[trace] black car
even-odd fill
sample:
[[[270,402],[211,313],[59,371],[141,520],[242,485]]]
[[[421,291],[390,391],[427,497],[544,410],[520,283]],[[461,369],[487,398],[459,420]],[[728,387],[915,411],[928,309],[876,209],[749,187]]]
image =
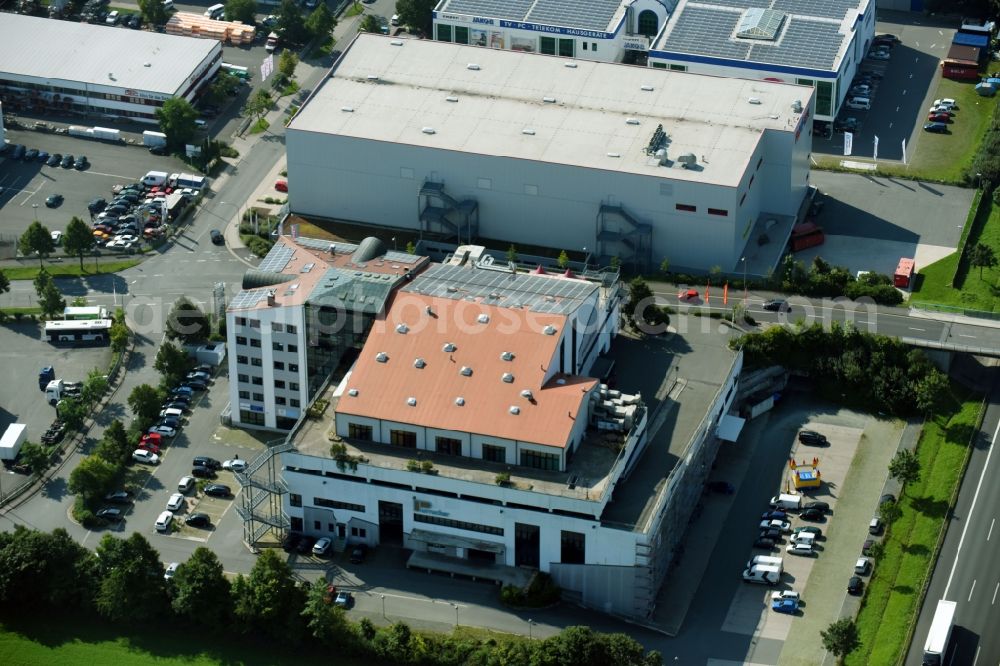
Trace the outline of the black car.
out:
[[[847,588],[848,593],[854,595],[859,595],[862,593],[864,586],[863,580],[859,576],[854,576],[850,578]]]
[[[879,504],[881,506],[886,504],[895,503],[897,498],[892,494],[885,494],[880,497]]]
[[[223,245],[225,241],[223,236],[221,232],[216,229],[212,229],[210,232],[211,243],[218,245]]]
[[[940,122],[929,122],[924,125],[923,128],[925,131],[933,133],[948,133],[948,127],[946,123]]]
[[[38,149],[32,149],[27,149],[24,155],[24,160],[29,161],[36,160],[39,153]]]
[[[62,159],[62,155],[58,153],[53,153],[46,161],[47,166],[57,166],[61,163]]]
[[[753,543],[753,548],[757,549],[768,550],[773,550],[776,544],[776,540],[766,537],[760,537]]]
[[[187,406],[190,407],[191,400],[189,396],[180,394],[169,396],[168,402],[177,403],[182,403]]]
[[[312,548],[316,541],[316,539],[307,535],[303,535],[299,540],[296,547],[296,551],[300,554],[307,554],[311,553]]]
[[[153,146],[149,148],[149,152],[154,155],[165,156],[169,154],[165,146]]]
[[[11,155],[11,159],[15,160],[19,160],[23,158],[26,152],[25,146],[20,144],[15,144],[12,149]]]
[[[68,154],[62,157],[61,166],[64,168],[70,168],[74,166],[75,160],[74,155]]]
[[[825,516],[825,512],[818,509],[804,509],[799,515],[800,519],[811,521],[820,521],[824,520]]]
[[[804,445],[817,446],[828,446],[829,442],[825,436],[817,432],[809,430],[804,430],[799,432],[798,437],[798,441]]]
[[[205,382],[197,379],[190,379],[192,380],[187,380],[180,386],[186,386],[190,388],[194,391],[199,391],[199,392],[207,390],[208,386]]]
[[[825,513],[829,512],[830,508],[829,503],[822,501],[811,501],[803,504],[803,509],[813,509],[821,511]]]
[[[781,530],[774,528],[761,529],[759,533],[759,538],[765,538],[773,540],[776,542],[780,540],[782,535]]]
[[[117,503],[131,503],[131,492],[124,490],[118,490],[120,491],[115,491],[108,494],[104,497],[105,501]]]
[[[95,198],[88,203],[88,210],[93,214],[99,213],[104,210],[107,205],[106,199],[101,198]]]
[[[781,312],[788,312],[792,309],[786,301],[781,299],[774,299],[764,302],[763,308],[768,311]]]
[[[301,538],[300,534],[296,532],[289,532],[284,538],[282,544],[283,550],[288,553],[295,551]]]
[[[188,411],[190,408],[189,403],[177,401],[169,401],[163,404],[162,409],[178,409],[182,411]]]
[[[199,465],[195,465],[192,469],[191,475],[198,478],[203,478],[214,479],[216,476],[215,472],[211,469],[207,467]]]
[[[213,458],[205,456],[198,456],[193,459],[193,465],[198,466],[203,466],[214,470],[218,470],[222,468],[221,462]]]
[[[363,563],[367,555],[368,547],[366,544],[358,544],[353,547],[350,556],[350,563],[357,564]]]
[[[124,515],[121,509],[110,507],[106,507],[96,512],[96,516],[105,520],[115,522],[122,520]]]
[[[54,208],[60,206],[63,202],[64,199],[62,195],[58,194],[53,194],[46,198],[45,205],[50,208]]]
[[[230,487],[223,484],[210,484],[205,487],[204,492],[207,495],[226,498],[231,496],[232,494]]]
[[[190,526],[199,527],[209,527],[211,524],[211,520],[209,515],[205,513],[192,513],[185,518],[185,524]]]
[[[110,216],[122,216],[128,212],[128,207],[122,204],[113,204],[104,211]]]
[[[74,166],[77,170],[81,170],[90,165],[86,156],[80,156],[74,161]]]
[[[181,422],[179,418],[175,416],[165,416],[160,419],[159,425],[164,425],[172,428],[176,430],[180,428]]]

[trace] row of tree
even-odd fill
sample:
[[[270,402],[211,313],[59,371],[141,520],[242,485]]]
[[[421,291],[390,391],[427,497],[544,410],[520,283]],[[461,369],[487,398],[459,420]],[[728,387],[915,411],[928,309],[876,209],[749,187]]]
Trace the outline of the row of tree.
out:
[[[18,238],[18,249],[25,257],[36,253],[42,267],[44,259],[51,255],[56,249],[56,243],[49,229],[37,220],[30,224],[24,233]],[[92,229],[79,217],[73,216],[68,224],[62,239],[66,254],[78,256],[81,268],[83,268],[83,256],[96,246]]]
[[[168,581],[159,555],[142,534],[134,533],[124,540],[106,534],[93,554],[75,541],[62,528],[46,534],[19,526],[12,532],[0,533],[0,612],[8,615],[95,611],[110,622],[128,622],[130,627],[184,625],[208,630],[210,636],[231,635],[251,636],[294,647],[326,649],[387,664],[468,665],[534,664],[540,666],[659,666],[662,662],[659,652],[645,652],[640,644],[624,634],[599,634],[586,627],[572,627],[549,639],[533,641],[518,639],[504,641],[453,637],[442,634],[415,633],[403,622],[379,629],[368,619],[353,623],[342,609],[332,603],[332,591],[324,584],[299,583],[287,562],[274,549],[262,552],[248,576],[239,575],[231,582],[224,574],[222,564],[211,550],[199,546]]]

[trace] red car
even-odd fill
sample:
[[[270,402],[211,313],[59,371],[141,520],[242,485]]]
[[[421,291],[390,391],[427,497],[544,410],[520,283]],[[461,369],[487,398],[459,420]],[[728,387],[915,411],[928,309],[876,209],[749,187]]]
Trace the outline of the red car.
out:
[[[699,300],[700,296],[698,290],[694,289],[687,289],[689,290],[681,291],[678,295],[678,299],[683,302],[690,302]]]
[[[146,433],[141,437],[140,443],[151,442],[160,445],[162,441],[162,436],[158,433]]]
[[[139,448],[153,453],[159,455],[161,452],[161,448],[157,442],[153,440],[149,440],[140,442]]]
[[[945,113],[929,113],[927,120],[933,122],[941,122],[946,123],[951,122],[951,118],[949,114]]]
[[[276,191],[283,192],[288,192],[288,184],[287,180],[280,179],[276,181],[274,186]]]

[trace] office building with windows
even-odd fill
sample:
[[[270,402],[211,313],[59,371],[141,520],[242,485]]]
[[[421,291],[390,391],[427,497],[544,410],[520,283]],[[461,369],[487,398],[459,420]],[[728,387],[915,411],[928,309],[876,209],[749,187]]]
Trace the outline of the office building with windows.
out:
[[[806,85],[815,88],[815,119],[829,121],[835,118],[844,101],[853,79],[867,53],[875,33],[876,0],[779,0],[775,2],[747,2],[743,0],[680,0],[650,46],[647,60],[650,67],[702,74]]]
[[[386,249],[378,239],[368,238],[359,245],[281,236],[258,268],[246,271],[241,289],[229,303],[226,314],[230,380],[230,419],[235,426],[289,430],[301,416],[304,408],[349,352],[359,348],[376,315],[382,312],[392,291],[428,264],[429,259]]]
[[[178,97],[191,101],[219,68],[222,56],[221,42],[140,30],[114,29],[99,25],[5,13],[0,21],[0,98],[9,114],[24,110],[43,114],[80,115],[103,120],[123,118],[150,123],[158,122],[154,112],[167,100]]]

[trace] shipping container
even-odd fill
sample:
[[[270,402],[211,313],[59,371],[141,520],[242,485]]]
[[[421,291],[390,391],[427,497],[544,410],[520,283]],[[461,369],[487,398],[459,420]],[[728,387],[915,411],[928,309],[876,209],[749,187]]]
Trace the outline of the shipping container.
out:
[[[908,289],[911,285],[915,270],[915,263],[913,258],[901,258],[894,273],[894,286],[900,288]]]
[[[825,236],[822,228],[815,224],[810,222],[805,222],[794,227],[791,235],[790,242],[792,251],[795,252],[808,248],[823,244],[825,240]]]

